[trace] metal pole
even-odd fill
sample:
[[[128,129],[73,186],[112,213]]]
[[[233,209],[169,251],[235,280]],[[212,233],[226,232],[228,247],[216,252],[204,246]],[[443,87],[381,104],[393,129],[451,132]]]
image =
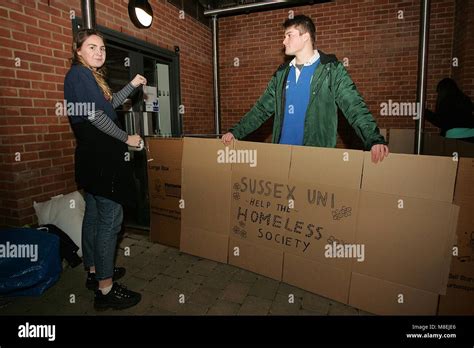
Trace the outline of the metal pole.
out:
[[[415,150],[417,154],[421,154],[423,137],[424,120],[426,99],[427,61],[428,49],[429,27],[430,5],[430,0],[421,0],[420,27],[420,35],[419,50],[418,71],[417,94],[418,115],[416,123],[415,142]]]
[[[211,10],[204,11],[204,15],[208,16],[225,15],[240,13],[244,13],[251,10],[256,9],[275,6],[281,4],[290,3],[293,1],[283,0],[272,0],[274,1],[269,1],[247,4],[234,6],[226,8],[221,9]]]
[[[219,98],[220,100],[219,92],[218,59],[218,49],[217,34],[218,36],[217,29],[218,31],[217,22],[217,16],[212,16],[213,46],[213,66],[214,88],[214,95],[215,117],[215,133],[220,134],[220,110]]]
[[[94,0],[81,0],[81,6],[83,21],[83,28],[88,29],[93,29],[95,26],[95,7]]]

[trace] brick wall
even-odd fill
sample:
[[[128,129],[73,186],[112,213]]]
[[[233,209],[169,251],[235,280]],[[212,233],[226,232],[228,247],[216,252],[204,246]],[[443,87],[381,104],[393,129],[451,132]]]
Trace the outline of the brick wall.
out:
[[[474,1],[464,0],[456,0],[456,8],[453,50],[453,56],[458,58],[458,66],[452,66],[452,76],[456,81],[463,92],[467,94],[473,101],[474,97],[474,21]]]
[[[32,205],[33,201],[44,201],[55,195],[75,191],[73,155],[75,143],[67,118],[55,116],[55,104],[63,99],[63,79],[68,69],[72,43],[70,11],[75,11],[75,16],[81,16],[80,0],[5,0],[0,3],[0,219],[0,225],[11,225],[20,226],[36,222]],[[181,50],[181,83],[182,103],[185,107],[184,122],[184,131],[190,133],[208,133],[213,131],[212,67],[211,30],[189,16],[179,20],[179,10],[164,0],[150,2],[154,11],[154,22],[150,30],[139,30],[134,28],[128,17],[128,0],[96,0],[96,24],[133,36],[170,50],[179,45]]]
[[[288,17],[290,9],[294,11],[294,15],[303,14],[310,16],[316,24],[316,47],[327,53],[335,53],[339,60],[348,59],[348,70],[378,123],[380,128],[413,128],[416,122],[410,117],[389,117],[380,115],[380,103],[390,100],[400,102],[416,102],[416,96],[419,35],[420,1],[394,0],[369,0],[363,1],[337,0],[332,2],[224,18],[219,21],[220,38],[219,42],[222,116],[223,129],[227,129],[237,122],[253,105],[265,88],[272,74],[284,60],[284,54],[282,50],[283,30],[282,24]],[[432,1],[429,46],[427,98],[429,108],[433,108],[436,97],[436,83],[446,76],[450,76],[455,4],[454,0]],[[354,132],[344,119],[340,117],[338,147],[358,147],[359,145]],[[272,124],[271,120],[256,136],[257,139],[269,139]],[[239,58],[239,67],[234,66],[234,58]],[[399,11],[403,11],[403,19],[398,19]]]

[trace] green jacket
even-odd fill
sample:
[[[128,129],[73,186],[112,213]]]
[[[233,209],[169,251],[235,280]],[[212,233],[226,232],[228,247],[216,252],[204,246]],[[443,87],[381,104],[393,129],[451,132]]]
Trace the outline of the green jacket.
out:
[[[338,61],[334,55],[327,55],[320,51],[320,63],[314,73],[310,87],[312,91],[305,117],[304,136],[303,142],[305,146],[336,147],[337,126],[338,122],[337,109],[339,107],[350,124],[362,140],[366,150],[370,150],[373,144],[386,144],[386,143],[363,99],[342,63]],[[250,111],[230,130],[236,139],[241,139],[256,130],[268,119],[274,115],[272,143],[279,143],[283,122],[285,103],[285,94],[284,90],[290,67],[288,62],[280,66],[273,75],[265,91]]]

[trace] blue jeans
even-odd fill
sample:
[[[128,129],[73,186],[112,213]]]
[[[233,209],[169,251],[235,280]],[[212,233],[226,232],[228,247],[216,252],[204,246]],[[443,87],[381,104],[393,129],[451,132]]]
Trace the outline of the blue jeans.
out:
[[[84,266],[87,268],[95,266],[97,280],[102,280],[112,278],[116,251],[117,237],[120,231],[123,218],[123,210],[120,204],[106,198],[85,192],[85,211],[82,228],[82,242],[84,262]]]

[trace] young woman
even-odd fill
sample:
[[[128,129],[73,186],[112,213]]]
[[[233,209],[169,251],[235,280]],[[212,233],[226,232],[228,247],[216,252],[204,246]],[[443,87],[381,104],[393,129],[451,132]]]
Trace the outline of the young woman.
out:
[[[136,305],[141,299],[141,294],[129,290],[115,281],[125,274],[125,268],[114,268],[117,239],[123,219],[122,205],[132,201],[133,195],[129,194],[129,190],[132,185],[132,176],[127,145],[138,147],[143,141],[139,135],[129,135],[121,129],[115,109],[121,104],[135,88],[146,84],[146,79],[139,74],[118,93],[112,93],[105,79],[104,65],[106,57],[106,51],[102,35],[94,29],[84,29],[79,31],[74,39],[72,65],[65,78],[64,87],[64,94],[68,107],[68,117],[76,139],[75,162],[75,178],[79,187],[84,189],[86,206],[82,229],[82,241],[84,265],[88,271],[86,285],[90,290],[95,290],[94,307],[98,310],[110,308],[123,309]]]

